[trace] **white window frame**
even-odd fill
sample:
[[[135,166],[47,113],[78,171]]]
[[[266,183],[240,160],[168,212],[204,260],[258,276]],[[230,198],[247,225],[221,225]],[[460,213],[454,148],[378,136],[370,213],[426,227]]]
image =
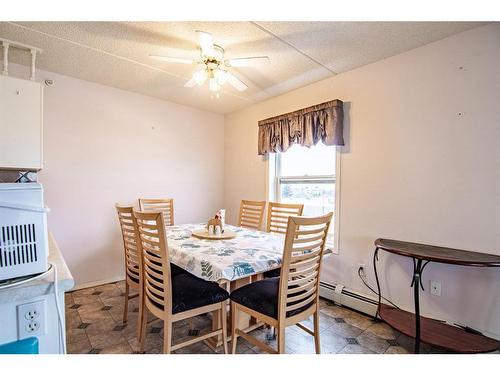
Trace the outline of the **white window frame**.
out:
[[[296,176],[280,176],[280,161],[281,163],[280,153],[275,153],[269,154],[267,166],[267,174],[266,194],[269,200],[279,202],[280,200],[280,193],[281,183],[284,181],[299,183],[304,182],[322,182],[329,183],[333,182],[335,185],[335,209],[333,221],[334,221],[334,239],[331,241],[327,241],[327,246],[331,249],[333,253],[338,254],[340,249],[340,214],[340,197],[341,185],[340,181],[341,171],[341,154],[340,147],[334,145],[335,149],[335,162],[336,164],[335,175]]]

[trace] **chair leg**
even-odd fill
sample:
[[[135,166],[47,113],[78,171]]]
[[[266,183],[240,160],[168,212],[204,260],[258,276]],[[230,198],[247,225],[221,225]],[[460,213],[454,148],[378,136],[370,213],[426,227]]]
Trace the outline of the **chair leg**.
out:
[[[170,319],[165,319],[164,322],[164,344],[163,353],[166,354],[170,354],[172,345],[172,323]]]
[[[126,280],[126,287],[124,301],[124,307],[123,320],[123,324],[126,324],[128,319],[128,311],[129,293],[129,286]]]
[[[316,354],[320,354],[321,349],[320,348],[320,338],[319,311],[316,311],[314,314],[314,337]]]
[[[146,315],[145,312],[144,299],[143,298],[144,296],[142,291],[140,291],[138,301],[139,299],[139,308],[137,324],[137,336],[139,340],[142,336],[142,328],[143,320],[145,315],[147,316],[147,312],[146,310]]]
[[[278,353],[280,354],[284,354],[285,352],[285,326],[282,324],[278,323]]]
[[[271,328],[272,332],[272,336],[274,340],[276,337],[276,327],[272,326]]]
[[[228,354],[227,335],[227,305],[225,301],[221,303],[221,312],[220,316],[221,316],[222,337],[223,344],[224,354]]]
[[[236,353],[237,335],[236,336],[237,314],[237,308],[234,302],[231,302],[231,349],[231,353],[234,354]]]
[[[145,343],[147,326],[147,322],[148,312],[147,307],[143,306],[141,319],[139,331],[140,334],[139,339],[139,352],[142,353],[145,351]]]

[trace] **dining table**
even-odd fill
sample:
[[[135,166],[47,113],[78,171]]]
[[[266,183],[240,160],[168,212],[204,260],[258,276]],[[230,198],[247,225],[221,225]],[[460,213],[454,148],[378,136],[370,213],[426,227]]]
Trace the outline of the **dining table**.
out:
[[[263,232],[225,224],[225,230],[229,230],[237,235],[233,238],[217,240],[196,238],[192,233],[205,229],[205,224],[186,224],[167,227],[167,238],[170,261],[180,267],[200,278],[209,281],[214,281],[220,283],[233,283],[238,280],[250,277],[280,267],[284,243],[284,236],[279,234]]]
[[[218,240],[204,239],[193,236],[193,232],[204,230],[207,225],[204,223],[167,226],[167,240],[169,252],[170,262],[204,280],[216,282],[230,292],[246,284],[263,279],[265,272],[276,269],[281,266],[285,238],[284,234],[271,233],[225,224],[224,229],[236,233],[235,238]],[[239,329],[249,332],[264,325],[248,315],[241,313],[237,323]],[[206,342],[212,349],[222,344],[221,338],[212,338]],[[220,319],[216,314],[212,319],[212,328],[216,329],[220,328]]]

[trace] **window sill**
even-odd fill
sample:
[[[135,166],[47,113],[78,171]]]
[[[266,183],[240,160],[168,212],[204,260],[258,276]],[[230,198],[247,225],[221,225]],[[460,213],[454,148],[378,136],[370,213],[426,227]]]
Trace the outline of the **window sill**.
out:
[[[333,242],[327,242],[325,246],[325,249],[330,250],[332,254],[339,254],[339,252],[337,248],[336,249]]]

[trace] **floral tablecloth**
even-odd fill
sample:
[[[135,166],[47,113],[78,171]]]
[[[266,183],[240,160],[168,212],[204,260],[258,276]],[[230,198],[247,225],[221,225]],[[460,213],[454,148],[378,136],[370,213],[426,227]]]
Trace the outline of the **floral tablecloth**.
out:
[[[167,238],[170,258],[171,262],[197,276],[209,281],[234,280],[278,268],[281,263],[284,243],[284,236],[227,225],[224,228],[237,233],[236,238],[225,240],[211,240],[199,239],[192,236],[192,231],[204,229],[205,224],[188,224],[184,225],[172,226],[167,227]]]

